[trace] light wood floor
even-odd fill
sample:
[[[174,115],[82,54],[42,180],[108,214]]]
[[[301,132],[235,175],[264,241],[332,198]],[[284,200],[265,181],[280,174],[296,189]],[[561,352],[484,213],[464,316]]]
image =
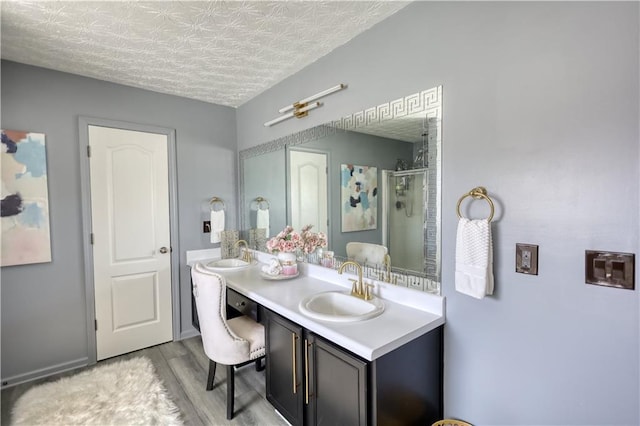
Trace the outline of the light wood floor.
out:
[[[204,353],[200,336],[177,342],[172,342],[134,352],[107,360],[98,362],[96,366],[100,366],[119,360],[142,356],[146,356],[153,362],[157,373],[174,402],[179,407],[185,425],[228,425],[249,426],[256,425],[276,426],[289,424],[280,418],[265,396],[265,371],[257,372],[253,363],[235,370],[235,417],[230,421],[226,421],[226,368],[218,365],[213,391],[205,391],[209,360]],[[95,366],[93,366],[4,389],[1,393],[1,425],[10,425],[11,411],[16,400],[28,389],[39,384],[56,380],[61,377],[68,376]]]

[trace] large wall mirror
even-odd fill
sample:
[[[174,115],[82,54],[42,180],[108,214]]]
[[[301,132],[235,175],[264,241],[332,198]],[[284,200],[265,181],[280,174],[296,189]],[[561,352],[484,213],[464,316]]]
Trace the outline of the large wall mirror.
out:
[[[439,293],[441,246],[441,151],[442,87],[440,86],[361,111],[324,125],[317,126],[240,152],[240,222],[243,233],[264,226],[266,208],[268,219],[267,237],[272,237],[290,223],[297,230],[308,223],[314,225],[314,230],[327,232],[330,250],[337,256],[346,257],[347,242],[360,242],[384,245],[390,254],[392,270],[407,277],[397,284]],[[355,212],[359,215],[356,222],[350,215]],[[348,186],[355,182],[355,189]]]

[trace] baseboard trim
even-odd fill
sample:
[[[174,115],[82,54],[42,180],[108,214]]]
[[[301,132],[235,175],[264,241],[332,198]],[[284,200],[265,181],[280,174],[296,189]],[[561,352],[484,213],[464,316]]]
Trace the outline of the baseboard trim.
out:
[[[10,388],[14,386],[50,376],[56,374],[61,373],[81,367],[85,367],[89,365],[88,357],[84,357],[78,359],[58,364],[48,367],[17,375],[10,377],[2,377],[0,389]],[[194,327],[192,329],[180,332],[180,340],[186,339],[201,335]]]
[[[180,340],[184,340],[193,337],[198,336],[201,334],[194,328],[190,329],[192,330],[182,331],[180,335]]]
[[[61,373],[78,368],[88,366],[88,357],[84,357],[78,359],[58,364],[48,367],[21,374],[6,378],[2,377],[2,384],[0,388],[1,389],[12,387],[24,383],[47,377],[56,374]]]

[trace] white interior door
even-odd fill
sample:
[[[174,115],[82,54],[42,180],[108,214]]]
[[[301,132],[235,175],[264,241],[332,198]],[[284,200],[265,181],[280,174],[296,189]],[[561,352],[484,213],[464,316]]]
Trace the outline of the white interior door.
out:
[[[89,125],[92,230],[95,298],[97,360],[100,360],[172,340],[172,311],[168,171],[168,141],[165,135]]]
[[[328,232],[327,171],[327,155],[323,153],[291,150],[289,157],[290,181],[291,215],[291,224],[295,230],[299,231],[304,225],[311,224],[314,232]]]

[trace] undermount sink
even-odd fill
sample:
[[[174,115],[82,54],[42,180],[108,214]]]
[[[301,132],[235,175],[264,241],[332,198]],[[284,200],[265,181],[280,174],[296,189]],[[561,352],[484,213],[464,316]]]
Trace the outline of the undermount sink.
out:
[[[218,272],[228,272],[243,269],[251,265],[250,263],[240,259],[234,258],[230,258],[228,259],[224,259],[216,260],[208,262],[205,266],[208,269]]]
[[[384,310],[384,304],[382,300],[374,297],[372,300],[364,300],[351,295],[349,292],[330,291],[312,295],[302,300],[299,305],[299,308],[302,313],[312,318],[328,321],[343,322],[361,321],[375,317],[381,314]]]

